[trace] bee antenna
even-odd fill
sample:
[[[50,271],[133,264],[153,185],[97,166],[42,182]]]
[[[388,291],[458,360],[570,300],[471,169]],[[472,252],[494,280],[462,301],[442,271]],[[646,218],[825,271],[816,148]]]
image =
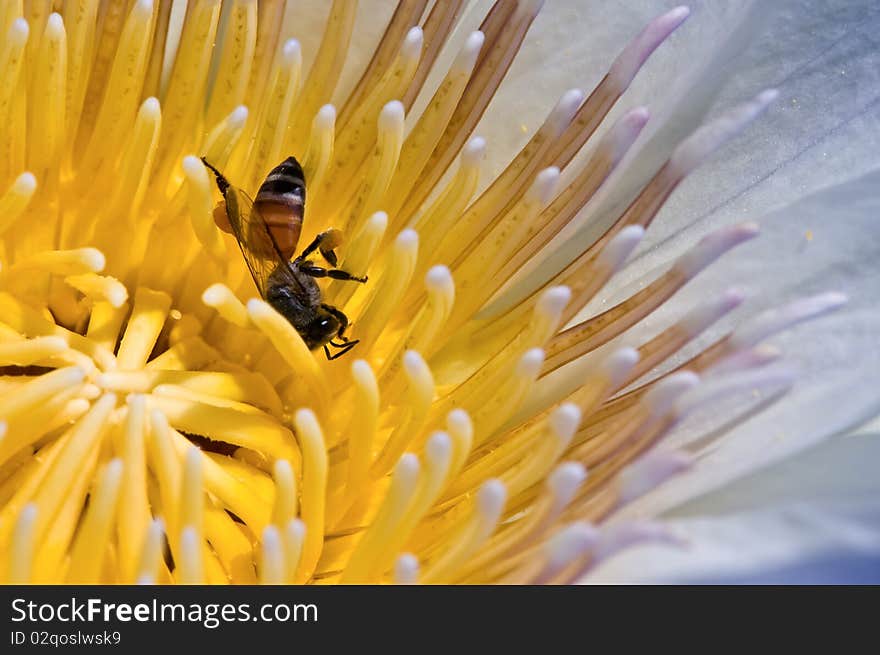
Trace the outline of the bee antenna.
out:
[[[225,195],[226,190],[230,185],[229,183],[220,171],[207,161],[205,157],[200,157],[202,163],[214,173],[216,180],[217,185],[221,193]]]

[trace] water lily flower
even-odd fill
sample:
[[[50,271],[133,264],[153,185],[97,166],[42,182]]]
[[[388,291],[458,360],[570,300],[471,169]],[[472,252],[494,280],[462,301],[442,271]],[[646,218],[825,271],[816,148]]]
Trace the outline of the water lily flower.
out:
[[[877,258],[870,222],[876,215],[876,55],[865,45],[876,10],[851,2],[843,13],[804,2],[771,10],[757,1],[730,6],[518,1],[260,2],[252,0],[82,0],[51,12],[51,4],[7,2],[0,10],[0,436],[0,575],[3,581],[47,583],[567,583],[579,581],[717,579],[877,553],[875,489],[847,475],[877,450],[870,436],[838,437],[816,450],[795,454],[876,415],[876,286],[869,273]],[[258,295],[235,238],[217,227],[224,206],[204,159],[251,196],[272,167],[292,154],[302,163],[308,191],[299,249],[324,230],[340,229],[339,266],[368,282],[320,281],[324,301],[345,310],[356,347],[338,360],[310,350],[294,326]]]

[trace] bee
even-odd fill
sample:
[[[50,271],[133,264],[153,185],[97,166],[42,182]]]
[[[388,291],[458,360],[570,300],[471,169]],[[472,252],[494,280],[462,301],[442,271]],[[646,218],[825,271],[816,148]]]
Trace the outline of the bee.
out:
[[[350,320],[341,310],[323,302],[321,290],[315,279],[328,277],[333,279],[365,283],[368,277],[358,277],[337,268],[337,257],[334,250],[341,242],[341,232],[333,228],[321,233],[294,260],[290,260],[297,246],[304,216],[306,189],[304,172],[294,156],[284,160],[269,173],[253,200],[241,189],[231,185],[222,173],[203,157],[202,161],[213,173],[225,203],[218,206],[213,215],[219,229],[234,234],[260,295],[297,330],[310,350],[322,347],[328,360],[336,359],[351,350],[359,341],[346,338],[345,333]],[[331,267],[320,267],[308,258],[317,251]],[[340,349],[332,356],[328,346]]]

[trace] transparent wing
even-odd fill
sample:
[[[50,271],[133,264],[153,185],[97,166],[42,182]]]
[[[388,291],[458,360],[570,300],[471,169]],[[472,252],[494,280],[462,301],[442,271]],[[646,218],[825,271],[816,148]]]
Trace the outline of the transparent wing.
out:
[[[230,185],[224,192],[227,213],[233,232],[256,285],[262,297],[266,298],[269,285],[269,278],[273,277],[272,284],[286,283],[296,288],[303,288],[290,269],[289,263],[280,251],[265,221],[254,206],[253,200],[242,190]]]

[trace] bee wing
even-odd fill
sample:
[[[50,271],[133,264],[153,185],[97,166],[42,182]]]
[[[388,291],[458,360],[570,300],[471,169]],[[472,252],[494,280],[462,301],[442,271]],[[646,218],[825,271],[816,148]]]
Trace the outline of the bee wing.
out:
[[[265,221],[255,207],[253,201],[243,190],[230,186],[223,193],[226,204],[226,209],[230,224],[247,265],[261,296],[266,299],[270,276],[274,276],[273,283],[285,282],[302,290],[302,286],[290,269],[289,263],[280,251]],[[264,244],[271,244],[271,248],[259,248],[255,245],[257,238]]]

